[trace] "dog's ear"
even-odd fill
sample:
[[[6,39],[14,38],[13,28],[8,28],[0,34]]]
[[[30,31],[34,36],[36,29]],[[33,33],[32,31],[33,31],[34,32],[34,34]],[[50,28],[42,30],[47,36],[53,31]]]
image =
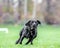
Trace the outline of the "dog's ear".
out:
[[[31,20],[30,20],[24,25],[29,26],[31,21]]]
[[[37,19],[38,24],[40,24],[42,23],[38,20]]]

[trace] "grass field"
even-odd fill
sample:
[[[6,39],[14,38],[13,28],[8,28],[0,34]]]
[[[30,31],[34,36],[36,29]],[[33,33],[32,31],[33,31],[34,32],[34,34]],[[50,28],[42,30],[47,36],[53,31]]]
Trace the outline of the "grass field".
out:
[[[38,34],[36,39],[34,39],[33,44],[32,46],[31,44],[25,45],[25,44],[27,41],[27,39],[25,39],[23,40],[23,44],[21,46],[20,44],[16,45],[15,43],[16,41],[19,37],[19,32],[22,28],[23,26],[18,25],[20,26],[7,25],[0,25],[0,29],[2,27],[6,27],[10,30],[9,31],[8,33],[2,32],[0,30],[0,48],[60,48],[60,26],[56,27],[58,26],[48,26],[50,25],[40,26],[38,28]]]

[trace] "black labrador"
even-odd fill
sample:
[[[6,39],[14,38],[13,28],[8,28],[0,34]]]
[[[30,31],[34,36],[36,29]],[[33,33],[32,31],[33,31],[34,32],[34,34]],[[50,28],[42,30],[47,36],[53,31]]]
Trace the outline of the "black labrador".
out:
[[[32,20],[28,21],[25,25],[25,27],[21,30],[19,39],[17,40],[16,44],[20,43],[21,45],[24,38],[28,38],[29,39],[27,43],[26,44],[26,45],[31,42],[32,45],[34,43],[32,43],[34,38],[36,38],[37,34],[37,28],[38,24],[40,24],[42,23],[38,20]]]

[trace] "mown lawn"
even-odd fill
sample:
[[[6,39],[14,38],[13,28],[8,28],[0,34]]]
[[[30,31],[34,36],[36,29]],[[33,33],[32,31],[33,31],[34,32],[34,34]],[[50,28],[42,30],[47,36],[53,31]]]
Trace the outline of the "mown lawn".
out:
[[[20,44],[16,45],[15,43],[16,41],[19,37],[19,32],[22,28],[23,26],[18,25],[20,26],[8,25],[0,25],[0,29],[1,27],[5,27],[9,29],[9,32],[8,33],[2,32],[0,30],[0,48],[60,48],[60,26],[48,26],[50,25],[40,26],[38,28],[38,34],[36,39],[34,39],[33,44],[32,46],[31,44],[25,45],[25,44],[27,41],[27,39],[24,39],[23,44],[21,46]]]

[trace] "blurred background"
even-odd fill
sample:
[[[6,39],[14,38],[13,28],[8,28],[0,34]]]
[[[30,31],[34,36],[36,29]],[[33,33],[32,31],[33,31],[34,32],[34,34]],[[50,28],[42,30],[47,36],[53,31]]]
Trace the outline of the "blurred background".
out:
[[[33,18],[34,16],[36,20],[37,19],[41,21],[43,25],[44,24],[57,25],[59,25],[60,23],[60,0],[36,0],[38,1],[32,0],[0,0],[0,24],[12,24],[16,25],[23,24],[27,21]],[[34,13],[35,12],[35,16],[33,15]],[[34,5],[35,2],[35,6]],[[35,7],[35,10],[34,9]]]
[[[0,48],[60,48],[60,0],[0,0]],[[33,41],[33,45],[30,45],[30,44],[26,46],[25,47],[25,43],[27,42],[27,38],[26,40],[25,38],[22,45],[18,44],[18,45],[15,44],[17,40],[19,37],[19,33],[24,26],[25,23],[29,20],[30,20],[33,19],[41,21],[41,25],[38,26],[37,31],[37,38]],[[6,33],[6,29],[8,32],[9,33]]]

